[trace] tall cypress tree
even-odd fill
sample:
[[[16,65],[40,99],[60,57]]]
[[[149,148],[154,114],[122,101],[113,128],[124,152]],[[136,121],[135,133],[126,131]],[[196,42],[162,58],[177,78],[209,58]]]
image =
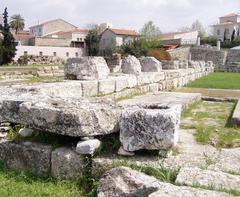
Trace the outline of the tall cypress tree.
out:
[[[1,27],[2,31],[3,39],[1,45],[2,54],[2,58],[0,58],[0,64],[7,64],[11,62],[15,55],[16,50],[16,46],[14,38],[11,32],[10,31],[10,27],[8,23],[8,15],[7,8],[5,8],[3,15],[4,20],[3,27]]]

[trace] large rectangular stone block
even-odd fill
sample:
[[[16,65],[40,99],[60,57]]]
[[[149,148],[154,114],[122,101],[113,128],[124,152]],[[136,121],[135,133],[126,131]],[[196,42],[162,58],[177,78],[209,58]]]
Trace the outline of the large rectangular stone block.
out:
[[[114,93],[115,89],[115,80],[112,78],[107,78],[109,79],[99,80],[98,83],[98,95],[103,95],[107,94]]]
[[[83,159],[76,152],[69,148],[65,148],[64,147],[56,149],[52,152],[51,163],[51,172],[53,176],[54,177],[61,180],[75,180],[80,179],[83,175],[84,170],[85,166]]]
[[[94,81],[81,81],[82,87],[82,94],[84,97],[88,97],[97,96],[98,94],[98,81],[96,80],[92,80]]]
[[[159,104],[148,104],[150,105],[135,106],[125,109],[122,113],[119,124],[120,128],[120,140],[123,146],[123,149],[127,151],[135,151],[143,149],[154,150],[168,150],[172,148],[177,143],[178,139],[178,131],[180,120],[181,107],[177,106],[170,106],[172,107],[157,105]]]
[[[39,144],[39,143],[26,142],[22,142],[18,143],[4,140],[0,142],[0,153],[1,159],[10,169],[27,171],[32,173],[35,175],[43,177],[48,177],[51,167],[51,157],[52,147],[48,145]]]

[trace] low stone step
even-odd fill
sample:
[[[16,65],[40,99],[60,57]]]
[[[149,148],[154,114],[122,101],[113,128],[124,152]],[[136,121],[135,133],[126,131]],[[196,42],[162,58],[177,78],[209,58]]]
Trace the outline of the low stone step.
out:
[[[228,173],[240,174],[240,148],[236,148],[232,149],[223,149],[217,153],[218,154],[214,157],[216,158],[213,164],[209,165],[207,169],[210,170],[227,172]]]
[[[195,196],[202,197],[208,196],[215,197],[227,197],[232,195],[225,193],[195,188],[182,186],[176,186],[169,183],[160,182],[159,180],[153,177],[129,168],[125,167],[118,167],[112,169],[104,174],[99,182],[98,190],[97,188],[98,197],[115,197],[120,196],[124,197],[131,196],[137,196],[148,197],[146,196],[154,197],[158,197],[163,196],[167,197],[171,196],[184,197],[191,197]]]
[[[239,99],[234,111],[234,112],[231,119],[232,124],[235,125],[240,126],[240,99]]]
[[[186,197],[229,197],[232,195],[225,193],[223,193],[215,191],[200,189],[190,187],[180,186],[182,187],[172,185],[170,184],[165,184],[165,187],[161,188],[160,190],[149,195],[148,197]]]
[[[222,190],[222,189],[230,191],[231,190],[240,192],[240,176],[230,174],[218,171],[204,170],[201,169],[196,167],[194,168],[187,168],[187,167],[181,169],[177,177],[176,182],[178,184],[190,186],[199,186],[212,188]]]

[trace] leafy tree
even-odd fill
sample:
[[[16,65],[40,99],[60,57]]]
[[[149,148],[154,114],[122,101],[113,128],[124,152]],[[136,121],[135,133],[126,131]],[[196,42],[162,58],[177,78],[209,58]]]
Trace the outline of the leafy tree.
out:
[[[122,47],[121,47],[123,55],[133,55],[137,57],[146,56],[149,50],[149,49],[156,48],[160,47],[160,41],[157,39],[151,39],[141,38],[139,39],[134,41],[134,42],[122,45]]]
[[[231,36],[231,41],[234,41],[235,39],[236,30],[234,29]]]
[[[11,17],[10,26],[13,30],[14,29],[16,34],[17,34],[19,30],[23,30],[25,25],[24,20],[21,16],[22,15],[16,14],[18,15],[14,15]]]
[[[11,32],[10,31],[10,27],[8,23],[8,14],[7,9],[6,7],[3,14],[4,22],[3,26],[1,26],[1,30],[3,37],[3,38],[0,49],[1,50],[0,52],[1,56],[0,61],[0,65],[5,64],[7,64],[11,62],[15,55],[16,49],[15,41],[13,36]]]
[[[206,37],[206,31],[204,27],[200,21],[198,20],[196,20],[196,21],[192,23],[191,30],[194,31],[198,31],[199,35],[201,38]]]
[[[85,39],[85,42],[87,47],[87,51],[89,56],[97,56],[99,53],[99,45],[101,37],[98,33],[98,31],[94,29],[92,30],[90,30]]]
[[[158,36],[161,35],[161,31],[160,31],[159,27],[156,26],[153,22],[154,21],[150,21],[146,23],[145,23],[140,31],[141,36],[148,38],[153,38]]]
[[[179,27],[179,31],[183,32],[194,31],[198,31],[200,37],[202,38],[206,37],[207,33],[206,35],[206,31],[204,27],[200,21],[199,20],[195,20],[197,21],[194,21],[190,27],[188,26],[184,26],[180,28]]]

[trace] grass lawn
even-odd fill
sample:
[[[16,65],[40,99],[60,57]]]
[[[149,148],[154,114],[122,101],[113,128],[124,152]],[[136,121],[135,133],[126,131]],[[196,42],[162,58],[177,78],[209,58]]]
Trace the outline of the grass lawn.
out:
[[[187,87],[199,88],[203,88],[222,89],[240,89],[240,73],[229,73],[221,72],[217,72],[215,73],[210,73],[209,75],[196,80],[188,84]]]
[[[240,147],[240,128],[234,128],[229,122],[229,120],[232,115],[233,110],[235,107],[236,103],[232,102],[217,102],[201,101],[203,102],[198,102],[194,104],[182,114],[181,128],[186,129],[196,129],[195,137],[197,142],[204,144],[210,144],[216,147],[221,148],[225,148]]]
[[[77,183],[60,181],[52,180],[43,180],[39,178],[37,178],[28,174],[27,173],[10,171],[6,169],[5,168],[3,164],[0,164],[0,196],[7,197],[45,197],[49,196],[60,197],[74,197],[78,196],[79,197],[83,196],[82,192],[80,191]]]

